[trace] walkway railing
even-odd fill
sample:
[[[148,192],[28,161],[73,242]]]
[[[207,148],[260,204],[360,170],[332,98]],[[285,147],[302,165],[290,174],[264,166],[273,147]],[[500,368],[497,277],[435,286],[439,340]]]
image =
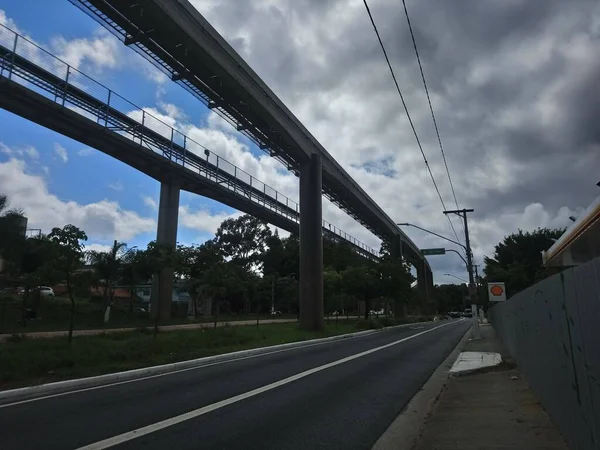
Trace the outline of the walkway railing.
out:
[[[116,133],[209,180],[217,183],[259,205],[297,223],[300,218],[300,204],[274,189],[187,136],[58,58],[31,41],[0,24],[0,78],[11,80],[104,127],[107,131]],[[349,242],[363,253],[378,257],[380,253],[323,219],[323,228],[327,233]]]

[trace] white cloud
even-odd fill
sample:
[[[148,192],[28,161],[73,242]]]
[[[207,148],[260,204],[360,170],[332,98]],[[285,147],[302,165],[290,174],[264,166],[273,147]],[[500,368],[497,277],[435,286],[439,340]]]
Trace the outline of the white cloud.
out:
[[[67,150],[61,145],[55,142],[54,147],[54,151],[57,156],[61,159],[64,164],[68,161],[68,157]]]
[[[7,16],[4,10],[0,9],[0,24],[5,26],[20,34],[22,34],[22,33],[17,26],[15,22],[11,18],[7,17]]]
[[[77,152],[78,156],[84,156],[82,157],[88,156],[94,153],[94,149],[87,147],[82,149],[81,149]]]
[[[24,157],[26,156],[32,159],[39,159],[39,153],[35,147],[31,146],[20,147],[10,148],[1,142],[0,143],[0,152],[10,156],[17,157]]]
[[[116,68],[118,63],[120,48],[120,42],[116,38],[106,31],[101,29],[93,38],[78,38],[71,40],[67,40],[61,36],[53,38],[51,42],[50,47],[57,56],[59,58],[76,69],[84,70],[91,70],[96,72],[106,68]]]
[[[243,214],[238,212],[230,214],[222,212],[222,213],[211,214],[209,211],[203,210],[192,211],[189,205],[183,205],[179,207],[179,225],[188,228],[208,233],[214,234],[223,221],[230,218],[237,218]]]
[[[108,184],[108,187],[118,192],[122,191],[124,187],[122,182],[118,180],[114,182]]]
[[[93,251],[102,252],[104,253],[109,252],[112,250],[112,246],[110,245],[95,243],[91,243],[93,244],[86,244],[85,249],[87,251]]]
[[[39,153],[34,147],[30,146],[27,146],[24,151],[30,158],[35,159],[39,159]]]
[[[151,197],[147,196],[142,196],[142,198],[144,205],[155,211],[158,210],[158,206],[156,201]]]
[[[156,229],[155,219],[143,217],[135,212],[122,209],[117,202],[106,200],[93,203],[82,204],[72,201],[64,201],[49,192],[46,181],[43,177],[27,173],[27,165],[24,160],[13,159],[0,164],[0,191],[9,197],[12,207],[24,209],[29,221],[29,228],[41,228],[43,232],[47,233],[54,227],[61,227],[70,223],[83,229],[91,240],[109,240],[116,239],[122,241],[127,241],[142,233],[150,232]]]

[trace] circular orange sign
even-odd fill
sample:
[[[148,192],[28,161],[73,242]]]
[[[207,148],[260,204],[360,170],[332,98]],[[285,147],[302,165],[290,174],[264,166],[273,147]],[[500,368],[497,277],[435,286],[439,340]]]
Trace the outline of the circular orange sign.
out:
[[[495,296],[500,296],[503,294],[504,290],[501,285],[493,285],[490,289],[491,294]]]

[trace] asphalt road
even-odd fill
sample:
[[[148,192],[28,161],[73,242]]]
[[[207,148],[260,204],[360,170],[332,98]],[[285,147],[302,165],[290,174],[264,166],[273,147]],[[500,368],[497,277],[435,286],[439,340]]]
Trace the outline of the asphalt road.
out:
[[[369,449],[433,372],[456,345],[471,324],[464,320],[386,330],[365,336],[230,361],[138,381],[11,405],[0,405],[0,448],[5,449],[76,449],[96,443],[96,448],[139,449],[345,449]]]

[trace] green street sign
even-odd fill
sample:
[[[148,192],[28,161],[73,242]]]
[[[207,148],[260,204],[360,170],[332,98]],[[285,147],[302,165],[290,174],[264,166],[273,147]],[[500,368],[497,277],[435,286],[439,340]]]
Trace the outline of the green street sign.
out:
[[[420,252],[424,255],[444,255],[446,252],[445,248],[431,248],[429,249],[421,249]]]

